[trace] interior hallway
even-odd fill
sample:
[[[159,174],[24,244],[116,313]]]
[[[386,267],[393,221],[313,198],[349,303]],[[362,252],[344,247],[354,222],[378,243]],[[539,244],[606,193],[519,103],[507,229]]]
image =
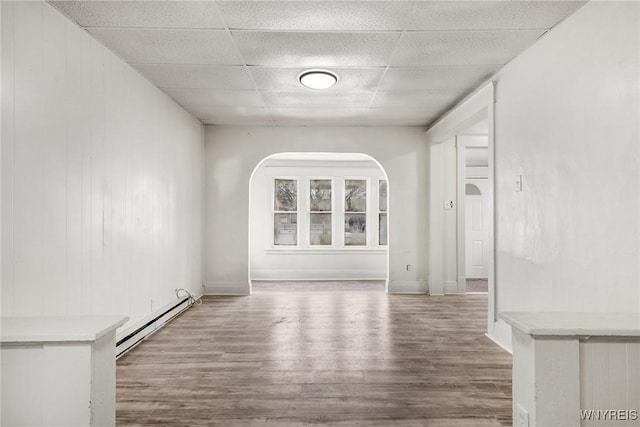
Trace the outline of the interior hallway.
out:
[[[511,425],[511,356],[485,337],[487,301],[486,295],[426,297],[414,295],[391,295],[381,292],[265,292],[246,297],[204,297],[202,305],[194,306],[117,362],[117,424],[122,426],[145,425],[222,425],[226,426],[271,425],[284,426],[313,424],[379,426],[458,426],[491,427]]]

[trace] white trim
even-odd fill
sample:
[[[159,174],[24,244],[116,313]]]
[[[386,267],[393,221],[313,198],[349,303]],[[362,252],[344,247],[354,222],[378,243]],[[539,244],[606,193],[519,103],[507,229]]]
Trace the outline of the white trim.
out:
[[[264,253],[268,255],[294,255],[303,254],[326,255],[345,255],[349,254],[372,255],[387,253],[388,252],[385,247],[373,248],[353,246],[339,247],[333,247],[329,246],[323,247],[319,245],[315,245],[308,248],[291,249],[293,248],[268,248],[264,250]]]
[[[336,248],[335,239],[336,235],[335,206],[335,177],[311,175],[307,177],[307,186],[306,190],[307,196],[305,214],[307,217],[307,235],[305,240],[308,242],[308,248],[312,250],[319,249],[326,249],[324,248],[332,249]],[[327,214],[331,215],[331,245],[311,245],[311,218],[312,214]],[[330,181],[331,190],[330,211],[311,211],[311,181],[322,181]],[[302,247],[303,253],[314,253],[306,251],[307,247],[303,248]]]
[[[423,294],[427,293],[428,289],[428,283],[425,281],[389,281],[388,286],[388,292],[396,294]]]
[[[488,148],[488,135],[477,135],[473,136],[467,135],[457,135],[457,141],[459,145],[463,145],[467,148],[475,149],[484,148],[484,149]]]
[[[456,236],[457,240],[456,249],[456,274],[458,278],[456,292],[461,293],[466,293],[466,280],[460,280],[460,278],[466,276],[466,190],[466,182],[465,178],[466,172],[466,140],[460,136],[456,136]]]
[[[242,296],[250,294],[250,282],[205,282],[204,287],[204,295],[242,295]]]
[[[512,345],[512,337],[511,326],[502,320],[500,319],[493,323],[493,325],[485,335],[498,345],[511,354],[513,354]]]
[[[426,134],[427,142],[431,144],[440,143],[454,136],[465,128],[469,122],[475,121],[478,113],[486,109],[488,105],[493,105],[494,99],[495,82],[489,82],[466,98],[438,120],[427,130]],[[492,123],[489,123],[490,133],[491,137]]]
[[[496,209],[497,203],[495,195],[495,145],[494,130],[495,82],[490,82],[473,93],[446,114],[426,131],[426,141],[431,144],[432,154],[437,153],[438,145],[452,138],[486,114],[488,125],[488,196],[490,201],[488,209],[489,219],[489,232],[488,279],[487,335],[499,345],[504,348],[511,348],[511,330],[497,320],[496,303],[497,299],[496,288],[495,262],[497,215]],[[432,158],[431,165],[431,216],[429,221],[430,237],[430,280],[437,286],[432,279],[438,279],[442,269],[442,258],[437,256],[437,250],[442,247],[441,243],[442,238],[441,234],[443,219],[438,213],[434,206],[439,207],[442,197],[439,197],[438,188],[442,183],[437,181],[439,168]],[[432,289],[432,294],[435,290],[442,292],[444,289]]]
[[[289,176],[273,176],[271,182],[271,228],[274,233],[271,233],[271,248],[281,247],[290,248],[300,246],[300,240],[301,238],[299,222],[300,224],[300,177],[296,176],[295,177]],[[275,216],[278,214],[296,214],[296,245],[276,245],[275,240]],[[275,209],[276,197],[275,193],[276,189],[275,183],[279,180],[284,181],[294,181],[296,185],[296,211],[280,211]]]
[[[430,200],[429,213],[429,291],[430,295],[440,295],[444,294],[443,249],[444,245],[442,232],[444,220],[444,214],[442,208],[441,202],[444,198],[443,183],[443,176],[444,172],[443,163],[443,148],[442,144],[432,144],[430,147],[430,169],[429,196]]]
[[[251,188],[254,177],[259,168],[269,159],[280,156],[289,156],[293,158],[302,153],[298,152],[284,152],[268,155],[257,163],[250,175],[248,184],[249,186],[248,198],[247,251],[247,278],[249,279],[247,285],[248,290],[247,294],[251,294],[251,258],[251,220],[252,190]],[[361,153],[339,153],[340,156],[349,155],[361,155],[371,160],[378,166],[387,182],[387,193],[388,201],[387,218],[388,222],[387,233],[388,242],[391,242],[392,235],[390,202],[392,194],[391,188],[392,184],[384,167],[380,162],[369,154]],[[237,284],[230,282],[229,285],[218,286],[211,283],[203,286],[206,294],[213,293],[217,293],[217,288],[223,287],[223,289],[238,288]],[[386,292],[389,292],[390,272],[390,245],[386,245],[386,263],[387,267],[385,276]],[[319,155],[324,156],[335,153],[315,152],[303,152],[305,156]],[[335,234],[332,239],[335,245]],[[344,222],[344,218],[342,218],[342,225]],[[207,288],[211,291],[207,293]]]
[[[443,286],[445,295],[446,294],[451,294],[460,293],[458,289],[458,282],[456,281],[444,281]]]

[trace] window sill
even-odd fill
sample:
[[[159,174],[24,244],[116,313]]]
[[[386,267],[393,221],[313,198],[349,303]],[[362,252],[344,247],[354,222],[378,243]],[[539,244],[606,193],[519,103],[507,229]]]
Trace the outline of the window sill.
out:
[[[337,248],[333,247],[329,248],[312,248],[306,247],[304,248],[269,248],[265,249],[265,254],[272,255],[287,255],[310,254],[328,254],[326,255],[338,254],[343,255],[348,253],[351,254],[387,254],[387,248],[385,247],[376,248],[372,247],[352,247]]]

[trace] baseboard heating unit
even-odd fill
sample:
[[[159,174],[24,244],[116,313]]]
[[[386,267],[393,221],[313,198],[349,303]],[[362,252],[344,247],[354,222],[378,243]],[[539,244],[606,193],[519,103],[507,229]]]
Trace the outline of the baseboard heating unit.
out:
[[[150,316],[144,319],[138,324],[123,332],[117,336],[116,347],[116,359],[120,357],[135,347],[147,338],[151,336],[171,320],[179,315],[201,300],[182,288],[176,291],[177,300],[169,304]],[[182,291],[187,296],[179,296]]]

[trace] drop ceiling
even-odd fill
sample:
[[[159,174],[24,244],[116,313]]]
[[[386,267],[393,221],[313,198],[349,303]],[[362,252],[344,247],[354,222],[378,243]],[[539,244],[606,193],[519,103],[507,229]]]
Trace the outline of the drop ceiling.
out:
[[[506,63],[530,46],[547,31],[584,3],[574,1],[222,1],[50,1],[53,5],[127,62],[205,124],[276,125],[335,125],[340,126],[379,125],[427,126],[489,78]],[[304,88],[296,79],[307,68],[331,69],[339,75],[339,82],[330,89],[321,91]]]

